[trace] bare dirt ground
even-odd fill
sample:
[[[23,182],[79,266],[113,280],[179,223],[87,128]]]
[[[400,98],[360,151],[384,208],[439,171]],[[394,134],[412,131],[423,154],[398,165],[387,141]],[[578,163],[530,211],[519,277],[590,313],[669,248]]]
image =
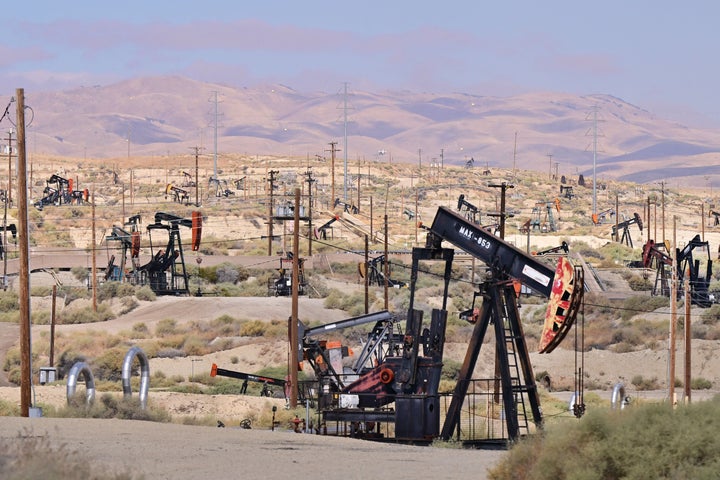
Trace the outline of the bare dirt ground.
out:
[[[0,417],[0,436],[11,439],[46,436],[54,447],[64,445],[84,462],[89,462],[100,471],[124,472],[150,479],[195,480],[200,478],[221,479],[240,478],[261,479],[318,478],[416,478],[453,479],[462,471],[479,480],[487,479],[487,470],[502,457],[503,452],[495,450],[469,450],[384,444],[353,439],[293,433],[287,430],[268,431],[189,426],[135,421],[78,419]]]

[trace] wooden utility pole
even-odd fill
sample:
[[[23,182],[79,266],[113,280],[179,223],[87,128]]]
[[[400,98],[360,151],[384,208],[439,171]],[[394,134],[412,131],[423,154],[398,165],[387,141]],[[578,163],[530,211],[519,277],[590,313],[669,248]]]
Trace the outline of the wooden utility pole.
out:
[[[665,191],[664,186],[665,188],[665,183],[663,180],[661,183],[662,188],[661,193],[662,193],[661,200],[661,205],[662,235],[662,239],[663,243],[666,239],[665,226]]]
[[[298,394],[298,372],[299,350],[298,316],[299,310],[298,300],[299,294],[299,223],[300,201],[300,189],[296,187],[295,192],[293,247],[292,276],[291,295],[292,293],[292,309],[290,330],[291,354],[290,377],[291,386],[290,391],[290,408],[297,408]]]
[[[268,219],[268,256],[272,256],[273,227],[273,196],[275,180],[275,175],[280,172],[271,169],[268,173],[269,191],[269,203],[268,210],[269,208]]]
[[[51,317],[50,340],[49,363],[49,367],[54,367],[54,342],[55,336],[56,314],[57,283],[57,282],[53,285],[52,294],[52,304]]]
[[[11,128],[8,132],[8,187],[7,196],[8,202],[12,203],[12,156],[13,158],[12,151],[12,134],[13,132]]]
[[[619,243],[620,239],[619,226],[619,198],[618,194],[616,194],[615,209],[616,214],[615,217],[615,236],[614,241]]]
[[[369,253],[369,249],[368,236],[366,233],[365,238],[365,251],[364,264],[365,268],[364,281],[365,303],[365,309],[364,307],[365,314],[369,314]]]
[[[388,217],[386,213],[384,216],[384,283],[384,309],[389,311],[389,287],[388,283],[389,275],[389,269],[388,246]]]
[[[675,374],[676,352],[676,333],[677,311],[677,298],[678,288],[677,283],[678,279],[677,274],[677,247],[675,235],[675,221],[676,217],[673,217],[673,254],[670,295],[671,305],[671,313],[669,339],[669,364],[668,383],[669,399],[671,406],[675,406]]]
[[[312,206],[313,200],[312,189],[312,185],[315,180],[312,176],[312,172],[311,167],[308,166],[305,174],[307,178],[306,181],[308,184],[308,245],[308,256],[312,258],[312,241],[314,233],[313,231],[312,216]]]
[[[199,152],[201,147],[194,147],[195,155],[195,203],[196,207],[200,207],[199,200]]]
[[[692,381],[691,370],[691,339],[692,335],[691,328],[691,294],[690,289],[689,280],[686,276],[684,284],[685,300],[684,336],[685,346],[684,371],[684,400],[686,404],[691,402]]]
[[[92,229],[91,233],[92,249],[92,273],[91,271],[92,281],[91,285],[92,291],[92,303],[93,311],[97,313],[97,281],[96,248],[96,217],[94,188],[93,184],[92,203]]]
[[[17,190],[18,204],[18,219],[19,227],[18,235],[19,265],[19,313],[20,335],[21,372],[21,416],[28,417],[31,403],[31,393],[32,377],[31,362],[30,299],[29,246],[28,208],[26,165],[24,99],[24,89],[18,88],[16,92],[17,111],[16,109],[18,168]]]

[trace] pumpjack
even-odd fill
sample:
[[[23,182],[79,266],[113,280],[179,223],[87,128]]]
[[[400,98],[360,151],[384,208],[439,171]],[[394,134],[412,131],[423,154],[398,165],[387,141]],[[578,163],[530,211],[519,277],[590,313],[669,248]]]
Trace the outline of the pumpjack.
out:
[[[208,183],[209,188],[215,187],[215,197],[228,197],[234,195],[234,191],[230,190],[228,186],[227,180],[215,178],[214,176],[209,178]]]
[[[43,197],[33,204],[38,210],[42,210],[44,206],[50,205],[75,204],[81,204],[88,201],[89,196],[89,192],[87,188],[81,191],[74,189],[73,179],[66,179],[54,173],[46,182],[46,186],[43,191]]]
[[[676,248],[675,261],[669,256],[670,246],[666,244],[657,244],[652,240],[648,240],[643,248],[643,267],[656,269],[656,278],[654,287],[651,295],[658,296],[670,296],[672,291],[671,278],[673,265],[675,265],[677,276],[677,290],[675,294],[679,296],[682,291],[684,280],[687,273],[690,289],[691,303],[703,308],[711,307],[712,303],[709,292],[709,287],[712,276],[712,260],[710,256],[709,243],[701,240],[700,235],[696,235],[683,249]],[[707,256],[706,272],[704,277],[700,276],[700,261],[692,258],[694,249],[704,249]]]
[[[464,194],[460,194],[458,199],[457,210],[462,213],[463,213],[466,218],[474,223],[479,224],[481,223],[481,213],[479,208],[473,204],[467,201]]]
[[[7,233],[5,233],[0,239],[0,260],[5,259],[7,243]],[[8,224],[0,228],[0,230],[11,233],[13,239],[17,239],[17,229],[15,224]]]
[[[575,196],[574,192],[573,191],[573,187],[570,185],[561,185],[560,188],[560,195],[565,198],[569,200],[572,200]]]
[[[592,215],[593,224],[598,225],[604,223],[608,215],[611,219],[615,214],[615,210],[612,208],[607,209]]]
[[[181,186],[184,187],[188,188],[192,188],[196,187],[196,183],[193,179],[193,176],[189,173],[185,171],[181,171],[184,177],[183,182]]]
[[[344,212],[353,214],[357,214],[359,213],[359,209],[357,206],[343,202],[338,198],[336,198],[334,202],[334,207],[342,206]]]
[[[286,258],[280,257],[280,266],[277,270],[279,274],[278,278],[268,280],[268,289],[269,295],[280,296],[287,296],[291,295],[292,289],[292,275],[288,274],[287,268],[291,269],[294,261],[294,255],[290,252],[286,252]],[[299,295],[304,295],[307,284],[304,275],[304,258],[298,258],[298,268],[299,272],[298,279],[298,289]]]
[[[260,394],[262,396],[271,397],[273,396],[273,392],[270,386],[278,387],[285,393],[287,381],[271,377],[246,373],[219,368],[214,362],[211,367],[210,377],[221,376],[245,380],[241,388],[241,394],[245,394],[247,389],[248,382],[250,381],[263,384]]]
[[[709,216],[713,216],[714,217],[714,221],[713,226],[719,226],[720,224],[720,212],[718,212],[714,210],[710,210],[709,212]]]
[[[139,258],[141,239],[141,235],[139,229],[139,224],[141,219],[141,215],[134,215],[129,218],[127,222],[121,227],[114,225],[110,234],[104,239],[108,242],[115,241],[120,242],[122,249],[120,265],[115,265],[115,255],[110,257],[105,273],[105,279],[109,281],[128,281],[134,285],[140,284],[139,271],[140,267]],[[130,254],[130,258],[132,269],[126,271],[126,265],[128,253]],[[130,231],[123,228],[130,226]]]
[[[643,223],[641,217],[636,211],[633,216],[629,219],[619,223],[617,225],[613,225],[612,230],[612,237],[613,239],[617,238],[617,234],[618,230],[622,230],[622,235],[619,242],[633,248],[633,244],[631,236],[629,227],[636,223],[641,233],[643,229]]]
[[[672,259],[669,255],[669,246],[662,243],[658,244],[650,239],[643,245],[643,255],[642,264],[644,268],[652,269],[656,269],[656,277],[652,292],[652,296],[670,296],[670,281],[672,273],[672,267],[673,263]]]
[[[353,371],[358,377],[353,382],[337,381],[328,389],[338,389],[330,398],[338,400],[322,407],[323,422],[345,422],[355,426],[364,425],[369,434],[372,426],[379,426],[372,434],[378,436],[380,423],[392,424],[396,440],[416,443],[427,442],[439,436],[444,439],[460,434],[460,418],[473,371],[489,326],[494,325],[498,363],[499,382],[507,434],[510,439],[517,439],[524,432],[529,432],[526,406],[528,402],[534,424],[540,426],[542,422],[538,393],[517,308],[517,299],[513,281],[522,283],[538,294],[549,299],[540,345],[541,353],[549,353],[561,342],[573,324],[583,297],[583,269],[573,267],[565,257],[560,257],[554,270],[541,259],[529,255],[447,208],[440,207],[428,232],[425,247],[413,247],[409,304],[404,333],[398,337],[386,336],[388,347],[366,367]],[[440,430],[440,403],[438,391],[441,371],[447,318],[447,300],[454,249],[441,247],[444,240],[486,263],[492,272],[489,279],[481,285],[483,301],[444,423]],[[432,310],[429,328],[423,328],[423,311],[413,308],[420,261],[441,261],[445,263],[442,307]],[[335,327],[323,326],[302,335],[306,339],[322,332],[333,331]],[[387,314],[380,312],[378,320],[388,321]],[[366,320],[358,317],[347,322],[355,324]],[[306,360],[311,357],[305,344]]]
[[[676,258],[678,285],[678,289],[680,289],[687,272],[690,289],[692,304],[698,305],[699,307],[706,308],[710,307],[712,303],[709,296],[709,287],[712,276],[712,261],[710,256],[709,243],[706,241],[701,241],[700,235],[696,235],[683,249],[676,249]],[[704,249],[707,256],[706,272],[704,277],[699,277],[700,261],[692,258],[694,249]]]
[[[189,203],[189,192],[182,188],[175,186],[172,184],[167,184],[165,191],[165,199],[168,195],[172,195],[174,201],[178,203],[188,205]]]
[[[317,239],[327,240],[327,231],[330,230],[332,235],[333,228],[332,224],[338,220],[340,216],[336,215],[321,226],[315,229],[314,233],[314,237]]]
[[[151,288],[156,294],[165,295],[185,295],[189,293],[188,284],[188,276],[185,266],[184,255],[180,235],[180,226],[190,228],[192,233],[191,251],[198,251],[200,246],[202,229],[202,214],[198,211],[193,211],[191,219],[186,219],[169,213],[157,212],[154,218],[155,222],[147,226],[150,237],[151,260],[138,268],[141,278],[140,282],[144,285],[149,284]],[[168,233],[168,241],[164,249],[159,249],[153,254],[152,233],[161,230]]]
[[[553,210],[560,212],[561,204],[560,200],[557,198],[551,202],[538,202],[533,209],[532,212],[533,217],[527,227],[527,228],[538,229],[544,233],[557,231]],[[542,213],[544,209],[546,213]]]
[[[387,281],[387,286],[394,288],[401,288],[406,286],[406,282],[399,281],[385,276],[385,266],[387,262],[385,255],[381,255],[369,261],[367,267],[364,262],[358,263],[358,271],[361,278],[368,276],[368,284],[384,287]]]

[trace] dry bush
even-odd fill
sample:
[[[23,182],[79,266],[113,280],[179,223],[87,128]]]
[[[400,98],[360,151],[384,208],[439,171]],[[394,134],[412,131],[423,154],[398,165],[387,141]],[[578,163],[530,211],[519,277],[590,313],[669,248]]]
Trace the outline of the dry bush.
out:
[[[51,443],[50,438],[47,434],[36,434],[31,430],[25,430],[18,433],[16,438],[0,439],[0,468],[3,479],[10,480],[41,479],[48,480],[129,480],[137,477],[128,472],[111,472],[104,468],[94,467],[80,452],[69,450],[66,445],[56,446]]]

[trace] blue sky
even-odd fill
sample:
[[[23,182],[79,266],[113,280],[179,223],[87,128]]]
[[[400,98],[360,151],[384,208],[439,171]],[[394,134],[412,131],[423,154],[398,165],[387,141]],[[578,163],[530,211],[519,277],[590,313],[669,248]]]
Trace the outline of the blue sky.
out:
[[[302,91],[339,92],[346,81],[350,90],[406,90],[438,93],[461,92],[491,96],[507,96],[527,92],[551,91],[575,94],[609,93],[663,117],[697,127],[720,128],[719,70],[718,59],[720,3],[708,0],[683,2],[660,0],[607,0],[603,2],[518,0],[505,2],[398,0],[351,2],[333,1],[147,0],[122,2],[29,0],[4,4],[0,32],[0,95],[10,95],[20,86],[31,96],[33,90],[64,90],[83,85],[109,84],[131,77],[177,74],[200,80],[239,86],[280,83]]]

